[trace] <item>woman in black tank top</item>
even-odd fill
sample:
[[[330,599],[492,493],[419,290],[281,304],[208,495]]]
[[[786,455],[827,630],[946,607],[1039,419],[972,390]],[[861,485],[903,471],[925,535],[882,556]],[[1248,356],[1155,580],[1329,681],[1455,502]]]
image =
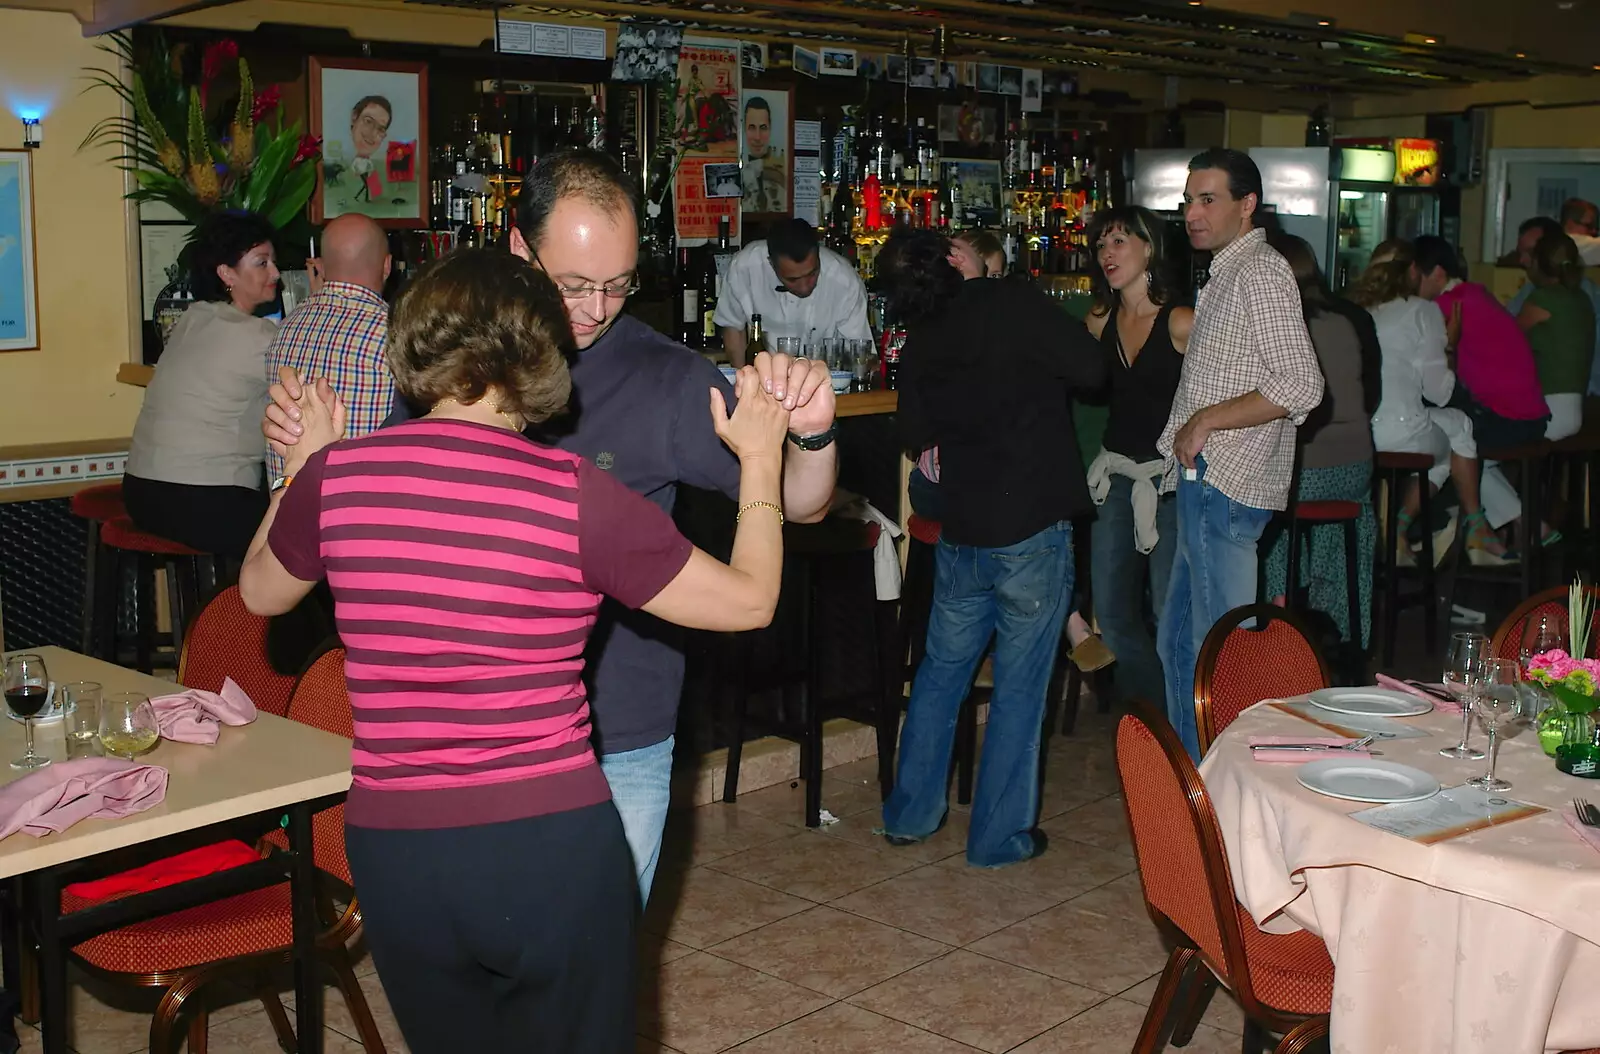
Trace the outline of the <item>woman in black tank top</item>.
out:
[[[1085,321],[1106,354],[1109,374],[1109,414],[1101,451],[1089,472],[1090,489],[1099,507],[1091,539],[1091,582],[1095,614],[1105,640],[1118,659],[1114,681],[1120,697],[1154,702],[1164,698],[1164,675],[1155,647],[1154,616],[1163,608],[1176,541],[1176,511],[1174,495],[1160,496],[1162,459],[1155,446],[1168,418],[1181,373],[1193,316],[1192,308],[1175,305],[1163,258],[1160,219],[1141,207],[1122,207],[1098,213],[1087,235],[1097,263],[1091,278],[1096,303]]]

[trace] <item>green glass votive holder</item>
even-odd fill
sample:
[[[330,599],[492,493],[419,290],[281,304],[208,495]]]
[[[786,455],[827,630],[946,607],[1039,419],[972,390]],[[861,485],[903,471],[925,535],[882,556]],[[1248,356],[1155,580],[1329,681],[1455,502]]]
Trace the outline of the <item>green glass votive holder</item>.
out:
[[[1557,747],[1555,751],[1556,766],[1560,771],[1579,778],[1600,779],[1600,746],[1593,743],[1569,743]]]

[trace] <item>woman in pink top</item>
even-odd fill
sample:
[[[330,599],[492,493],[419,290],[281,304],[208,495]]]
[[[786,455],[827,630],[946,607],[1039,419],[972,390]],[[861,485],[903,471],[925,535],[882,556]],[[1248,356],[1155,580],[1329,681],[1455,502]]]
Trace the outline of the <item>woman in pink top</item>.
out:
[[[635,875],[617,811],[592,747],[582,658],[603,594],[679,625],[729,632],[765,626],[776,604],[782,562],[780,477],[788,415],[748,367],[738,376],[738,406],[730,418],[719,389],[707,393],[716,433],[740,456],[740,512],[728,566],[692,547],[662,510],[579,456],[530,441],[521,432],[567,407],[572,334],[560,293],[544,272],[504,252],[469,250],[449,256],[421,272],[391,309],[387,358],[398,392],[428,415],[342,443],[344,408],[308,384],[299,403],[307,432],[287,456],[291,484],[276,490],[239,576],[243,601],[256,614],[282,614],[326,576],[346,657],[354,733],[345,838],[373,958],[408,1047],[417,1054],[540,1050],[544,1054],[623,1054],[633,1051]]]

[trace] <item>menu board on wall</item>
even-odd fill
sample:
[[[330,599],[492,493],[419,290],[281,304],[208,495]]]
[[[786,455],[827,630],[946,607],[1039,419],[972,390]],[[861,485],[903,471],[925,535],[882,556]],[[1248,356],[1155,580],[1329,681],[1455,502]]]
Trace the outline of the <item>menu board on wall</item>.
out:
[[[703,149],[686,152],[678,171],[674,187],[675,227],[680,241],[716,238],[719,217],[730,216],[730,231],[737,233],[743,193],[741,180],[739,100],[740,78],[740,47],[735,41],[719,44],[684,41],[678,55],[678,94],[674,103],[679,127],[698,129],[705,141]]]
[[[821,121],[795,121],[794,126],[794,162],[792,215],[815,225],[820,224],[821,175],[820,171]]]

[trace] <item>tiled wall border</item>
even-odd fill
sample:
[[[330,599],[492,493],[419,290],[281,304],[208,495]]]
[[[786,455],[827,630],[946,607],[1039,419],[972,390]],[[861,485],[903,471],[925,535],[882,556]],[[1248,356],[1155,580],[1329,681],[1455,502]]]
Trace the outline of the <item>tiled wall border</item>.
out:
[[[0,461],[0,489],[49,485],[83,480],[120,479],[124,471],[127,454],[124,450],[98,454],[6,461]]]

